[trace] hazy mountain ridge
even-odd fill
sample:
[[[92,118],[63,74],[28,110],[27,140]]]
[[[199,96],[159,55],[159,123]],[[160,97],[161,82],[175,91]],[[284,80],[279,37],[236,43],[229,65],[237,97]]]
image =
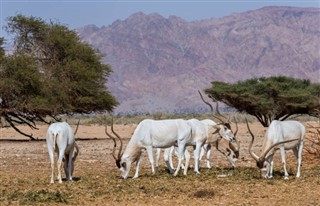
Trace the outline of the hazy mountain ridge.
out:
[[[208,108],[201,102],[197,91],[211,86],[210,82],[214,80],[233,82],[259,76],[284,75],[301,78],[306,78],[316,82],[320,82],[320,28],[320,10],[315,8],[273,7],[266,7],[261,9],[240,13],[236,13],[222,18],[201,20],[189,22],[175,16],[165,18],[155,13],[147,15],[140,12],[133,15],[122,21],[118,20],[109,26],[97,27],[92,24],[78,29],[81,38],[92,45],[106,55],[104,61],[112,66],[113,72],[109,79],[108,86],[111,91],[122,104],[116,109],[116,113],[177,112],[200,112]]]

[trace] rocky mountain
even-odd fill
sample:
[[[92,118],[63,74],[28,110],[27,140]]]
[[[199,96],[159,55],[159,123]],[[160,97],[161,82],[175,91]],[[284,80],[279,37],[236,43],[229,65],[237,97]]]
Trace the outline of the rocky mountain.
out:
[[[113,72],[108,81],[108,87],[121,104],[114,112],[119,113],[151,113],[158,112],[183,113],[202,112],[208,109],[202,102],[197,91],[210,87],[213,80],[232,82],[254,77],[278,75],[285,75],[300,78],[307,78],[314,82],[320,82],[320,8],[272,7],[265,7],[260,9],[241,13],[235,13],[222,18],[215,18],[189,22],[176,16],[165,18],[156,13],[148,14],[136,13],[122,21],[118,20],[108,26],[98,27],[94,25],[87,25],[77,30],[81,38],[99,50],[104,55],[104,62],[112,66]]]

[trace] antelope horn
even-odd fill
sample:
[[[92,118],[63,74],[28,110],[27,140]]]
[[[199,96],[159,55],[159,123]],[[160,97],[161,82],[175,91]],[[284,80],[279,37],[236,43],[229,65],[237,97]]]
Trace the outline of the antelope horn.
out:
[[[235,154],[237,159],[239,156],[239,148],[236,148],[230,141],[229,143],[229,147]]]
[[[212,112],[214,117],[217,119],[223,124],[225,123],[225,120],[222,119],[214,114],[213,106],[208,102],[204,100],[204,99],[200,91],[198,89],[198,93],[199,93],[201,98],[203,102],[209,106],[211,111]],[[216,106],[217,112],[219,115],[223,117],[218,110],[218,102],[216,101],[217,102]]]
[[[298,138],[295,139],[282,141],[272,145],[260,156],[259,160],[261,160],[261,161],[265,159],[265,157],[268,153],[270,150],[279,145],[282,144],[298,140],[300,139]]]
[[[236,155],[237,159],[239,156],[240,144],[236,137],[236,136],[238,132],[238,125],[236,120],[235,119],[236,127],[236,131],[234,133],[234,138],[236,142],[237,146],[237,148],[230,142],[229,141],[229,146],[232,151],[233,149],[233,151]]]
[[[236,120],[235,119],[236,126],[236,130],[234,134],[234,137],[239,151],[240,149],[240,145],[239,140],[238,142],[236,135],[237,137],[238,129],[238,124]]]
[[[118,138],[120,142],[120,146],[118,154],[118,159],[120,160],[123,153],[122,154],[123,142],[120,136],[114,131],[113,124],[113,116],[112,118],[111,131],[112,131],[114,135]]]
[[[238,125],[236,119],[234,119],[235,121],[236,127],[236,131],[234,133],[234,137],[236,137],[238,130]]]
[[[107,136],[113,140],[114,144],[113,150],[112,153],[113,158],[117,161],[118,160],[116,156],[115,155],[115,150],[117,145],[116,142],[115,137],[114,137],[110,134],[109,134],[107,130],[107,125],[105,128],[105,132]]]
[[[259,159],[258,155],[257,155],[252,151],[252,147],[254,140],[254,136],[251,130],[250,131],[250,127],[249,127],[247,119],[246,120],[247,128],[252,138],[252,139],[249,145],[249,152],[253,159],[255,159],[258,163]]]
[[[218,101],[214,98],[212,98],[216,103],[216,113],[222,117],[225,117],[220,113],[219,109],[219,105]]]
[[[210,107],[212,113],[214,113],[214,111],[212,105],[206,101],[204,99],[200,91],[198,89],[198,93],[199,93],[202,100],[202,101]]]
[[[75,151],[73,159],[72,157],[73,163],[75,161],[79,153],[79,148],[76,142],[75,144]]]
[[[76,129],[75,130],[74,135],[76,135],[76,133],[77,133],[80,121],[80,120],[79,118]]]
[[[230,123],[230,115],[228,118],[220,113],[219,108],[219,104],[217,100],[211,96],[210,96],[216,103],[216,113],[223,118],[227,120],[226,122],[224,119],[223,123],[224,122]]]
[[[219,149],[219,141],[216,141],[215,143],[216,149],[222,153],[225,153],[223,151]]]

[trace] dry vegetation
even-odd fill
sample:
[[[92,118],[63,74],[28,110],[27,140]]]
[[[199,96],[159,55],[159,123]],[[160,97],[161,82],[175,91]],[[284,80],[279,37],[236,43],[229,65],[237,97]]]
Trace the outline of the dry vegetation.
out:
[[[309,153],[314,155],[320,158],[320,110],[316,110],[316,111],[318,114],[318,122],[313,124],[307,124],[308,134],[307,132],[306,140],[305,151],[306,149]]]
[[[274,179],[268,180],[259,179],[259,171],[255,166],[255,162],[249,157],[247,149],[249,138],[244,124],[239,124],[239,136],[241,144],[239,167],[233,170],[228,168],[228,162],[217,151],[213,151],[213,169],[204,169],[205,161],[201,163],[202,167],[200,175],[194,175],[191,168],[186,177],[181,174],[177,177],[173,177],[166,172],[163,161],[161,162],[160,173],[152,176],[149,162],[144,151],[139,178],[124,180],[120,178],[120,173],[116,167],[111,155],[112,141],[105,139],[104,126],[92,125],[80,125],[78,133],[78,138],[95,140],[86,140],[78,141],[80,149],[80,154],[75,167],[75,181],[50,185],[50,166],[45,141],[4,141],[3,139],[13,138],[22,139],[17,134],[7,128],[2,128],[0,132],[0,181],[0,205],[158,205],[283,205],[319,205],[320,183],[320,166],[318,158],[306,152],[303,155],[302,178],[295,178],[296,168],[296,161],[291,150],[287,154],[287,158],[290,180],[286,181],[283,178],[283,171],[280,161],[279,154],[275,154],[275,170]],[[124,125],[116,125],[115,129],[124,137],[126,144],[136,125],[131,123]],[[261,143],[265,130],[259,123],[253,123],[252,128],[258,139],[254,149],[259,154]],[[39,131],[33,131],[35,135],[42,137],[48,126],[42,125]],[[134,167],[131,171],[132,178]]]

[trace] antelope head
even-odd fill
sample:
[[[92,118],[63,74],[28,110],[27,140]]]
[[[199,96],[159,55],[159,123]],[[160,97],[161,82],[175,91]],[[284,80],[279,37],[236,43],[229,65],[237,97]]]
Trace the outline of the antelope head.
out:
[[[227,118],[226,116],[222,115],[219,111],[219,106],[217,101],[216,104],[216,110],[217,116],[214,112],[213,106],[208,102],[204,100],[204,99],[200,91],[198,91],[203,102],[209,106],[214,117],[220,121],[217,125],[213,126],[216,130],[217,128],[216,133],[219,133],[220,136],[227,140],[231,142],[234,141],[238,142],[235,138],[235,136],[238,130],[237,123],[236,126],[237,128],[235,133],[232,132],[231,126],[230,117]]]

